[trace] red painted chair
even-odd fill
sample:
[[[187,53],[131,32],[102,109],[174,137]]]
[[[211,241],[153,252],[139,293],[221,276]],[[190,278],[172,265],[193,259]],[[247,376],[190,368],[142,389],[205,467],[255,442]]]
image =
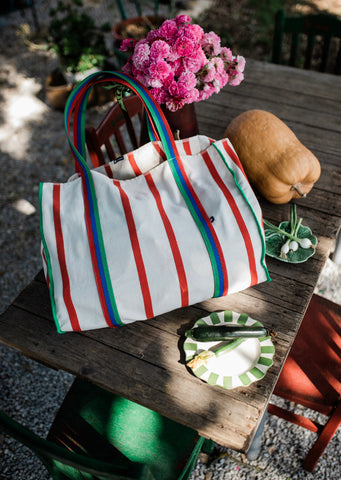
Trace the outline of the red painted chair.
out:
[[[320,457],[340,425],[341,421],[341,306],[317,295],[313,296],[291,350],[280,375],[274,391],[275,395],[303,406],[325,415],[328,417],[326,424],[322,425],[306,417],[284,409],[270,403],[267,409],[270,413],[319,434],[317,439],[305,458],[303,466],[306,470],[313,472]]]
[[[119,103],[116,101],[112,107],[98,126],[97,128],[91,127],[86,127],[85,131],[86,141],[86,145],[94,168],[114,159],[123,154],[136,149],[139,145],[139,140],[143,107],[142,103],[136,95],[132,95],[124,99],[124,103],[126,110],[122,109]],[[105,157],[106,152],[107,158]]]

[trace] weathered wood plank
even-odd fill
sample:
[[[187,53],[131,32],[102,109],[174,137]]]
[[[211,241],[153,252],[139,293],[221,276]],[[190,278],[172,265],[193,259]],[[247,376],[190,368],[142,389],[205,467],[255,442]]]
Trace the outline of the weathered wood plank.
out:
[[[204,383],[189,374],[185,381],[169,369],[159,368],[145,361],[141,370],[140,360],[132,355],[121,350],[114,350],[85,334],[68,333],[61,335],[50,328],[51,324],[45,320],[15,307],[10,307],[1,317],[0,326],[5,333],[3,339],[8,345],[17,347],[18,337],[22,340],[21,352],[39,360],[47,361],[52,367],[62,369],[91,381],[114,392],[132,399],[139,398],[141,405],[145,404],[145,398],[148,398],[148,407],[162,413],[166,404],[170,417],[196,429],[209,438],[213,435],[211,430],[216,430],[217,424],[220,425],[221,435],[215,436],[222,445],[236,445],[238,449],[245,449],[249,429],[243,419],[248,418],[251,423],[258,422],[260,409],[251,405],[245,406],[244,402],[234,399],[233,403],[227,401],[228,393],[217,387],[213,398]],[[38,337],[31,334],[35,328],[40,332]],[[158,358],[163,356],[162,350],[159,346]],[[112,365],[113,355],[116,361]],[[226,431],[230,433],[226,439]]]
[[[209,101],[196,104],[201,132],[214,138],[221,138],[228,122],[242,111],[253,108],[260,108],[271,111],[289,125],[301,141],[317,155],[322,165],[322,176],[305,200],[295,200],[299,215],[318,237],[319,243],[315,255],[302,265],[292,265],[266,258],[272,281],[219,299],[211,299],[191,307],[174,311],[145,322],[140,322],[116,329],[104,329],[87,332],[58,334],[53,322],[48,291],[42,273],[20,294],[13,304],[0,318],[0,340],[30,357],[56,368],[60,368],[91,381],[108,390],[127,397],[191,427],[222,445],[242,451],[247,450],[276,381],[282,364],[294,339],[323,265],[330,251],[340,224],[341,198],[340,166],[341,126],[339,114],[341,103],[341,78],[253,61],[248,61],[246,79],[238,89],[227,86],[221,94],[212,96]],[[185,366],[183,349],[184,333],[198,319],[210,312],[225,309],[248,313],[253,318],[260,320],[278,335],[273,339],[276,349],[274,363],[264,379],[247,387],[230,391],[210,386],[196,378]],[[260,197],[264,217],[276,224],[289,218],[290,205],[273,205]]]
[[[320,97],[326,99],[333,99],[340,101],[341,82],[339,78],[331,74],[320,74],[316,72],[292,67],[287,67],[265,62],[260,62],[247,58],[245,75],[250,81],[263,86],[265,90],[274,85],[279,85],[281,89],[289,93],[293,92],[297,94],[303,94],[308,91],[315,97]]]

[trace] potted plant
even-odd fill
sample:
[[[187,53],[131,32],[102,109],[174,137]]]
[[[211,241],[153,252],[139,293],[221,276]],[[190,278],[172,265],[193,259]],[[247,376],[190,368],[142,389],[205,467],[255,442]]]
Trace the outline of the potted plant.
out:
[[[60,90],[65,87],[67,98],[73,85],[92,70],[95,69],[100,70],[104,68],[108,53],[106,46],[104,33],[110,31],[110,24],[106,23],[98,27],[93,18],[83,11],[83,0],[70,0],[65,2],[59,1],[56,7],[50,10],[50,22],[48,32],[48,44],[50,49],[55,52],[59,60],[59,68],[53,71],[48,77],[46,83],[46,93],[49,103],[56,108],[63,108],[63,95]],[[56,94],[58,98],[57,106],[54,106]]]
[[[120,0],[114,0],[122,20],[115,24],[112,30],[114,52],[120,67],[125,64],[128,57],[128,55],[120,50],[122,41],[128,38],[132,38],[137,41],[146,37],[149,31],[153,30],[159,27],[165,19],[165,16],[159,14],[159,1],[135,1],[134,3],[136,11],[135,15],[128,17],[126,12],[124,3]],[[144,15],[143,10],[147,10],[154,13],[145,14]],[[169,0],[163,0],[167,2]]]

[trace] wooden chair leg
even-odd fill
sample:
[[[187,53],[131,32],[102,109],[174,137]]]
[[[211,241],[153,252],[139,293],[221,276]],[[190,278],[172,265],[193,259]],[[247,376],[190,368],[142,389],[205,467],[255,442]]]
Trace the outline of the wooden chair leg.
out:
[[[341,402],[335,410],[326,424],[322,432],[308,453],[304,461],[303,465],[305,470],[312,472],[315,468],[320,457],[340,425],[341,423]]]

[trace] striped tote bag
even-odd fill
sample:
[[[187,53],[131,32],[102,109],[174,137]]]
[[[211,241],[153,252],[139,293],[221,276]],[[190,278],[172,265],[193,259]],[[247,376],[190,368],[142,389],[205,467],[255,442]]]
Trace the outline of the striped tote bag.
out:
[[[41,183],[39,190],[43,265],[49,289],[54,319],[59,332],[87,330],[108,327],[114,327],[149,318],[214,297],[220,297],[270,279],[265,262],[265,245],[261,209],[245,175],[242,167],[228,139],[214,141],[201,135],[181,141],[175,141],[160,107],[146,89],[134,79],[120,72],[102,72],[89,76],[71,92],[65,111],[65,128],[75,162],[75,175],[66,183]],[[153,141],[126,155],[118,162],[113,162],[95,169],[90,169],[86,157],[84,118],[87,98],[92,87],[101,82],[111,82],[127,86],[140,97],[148,114]]]

